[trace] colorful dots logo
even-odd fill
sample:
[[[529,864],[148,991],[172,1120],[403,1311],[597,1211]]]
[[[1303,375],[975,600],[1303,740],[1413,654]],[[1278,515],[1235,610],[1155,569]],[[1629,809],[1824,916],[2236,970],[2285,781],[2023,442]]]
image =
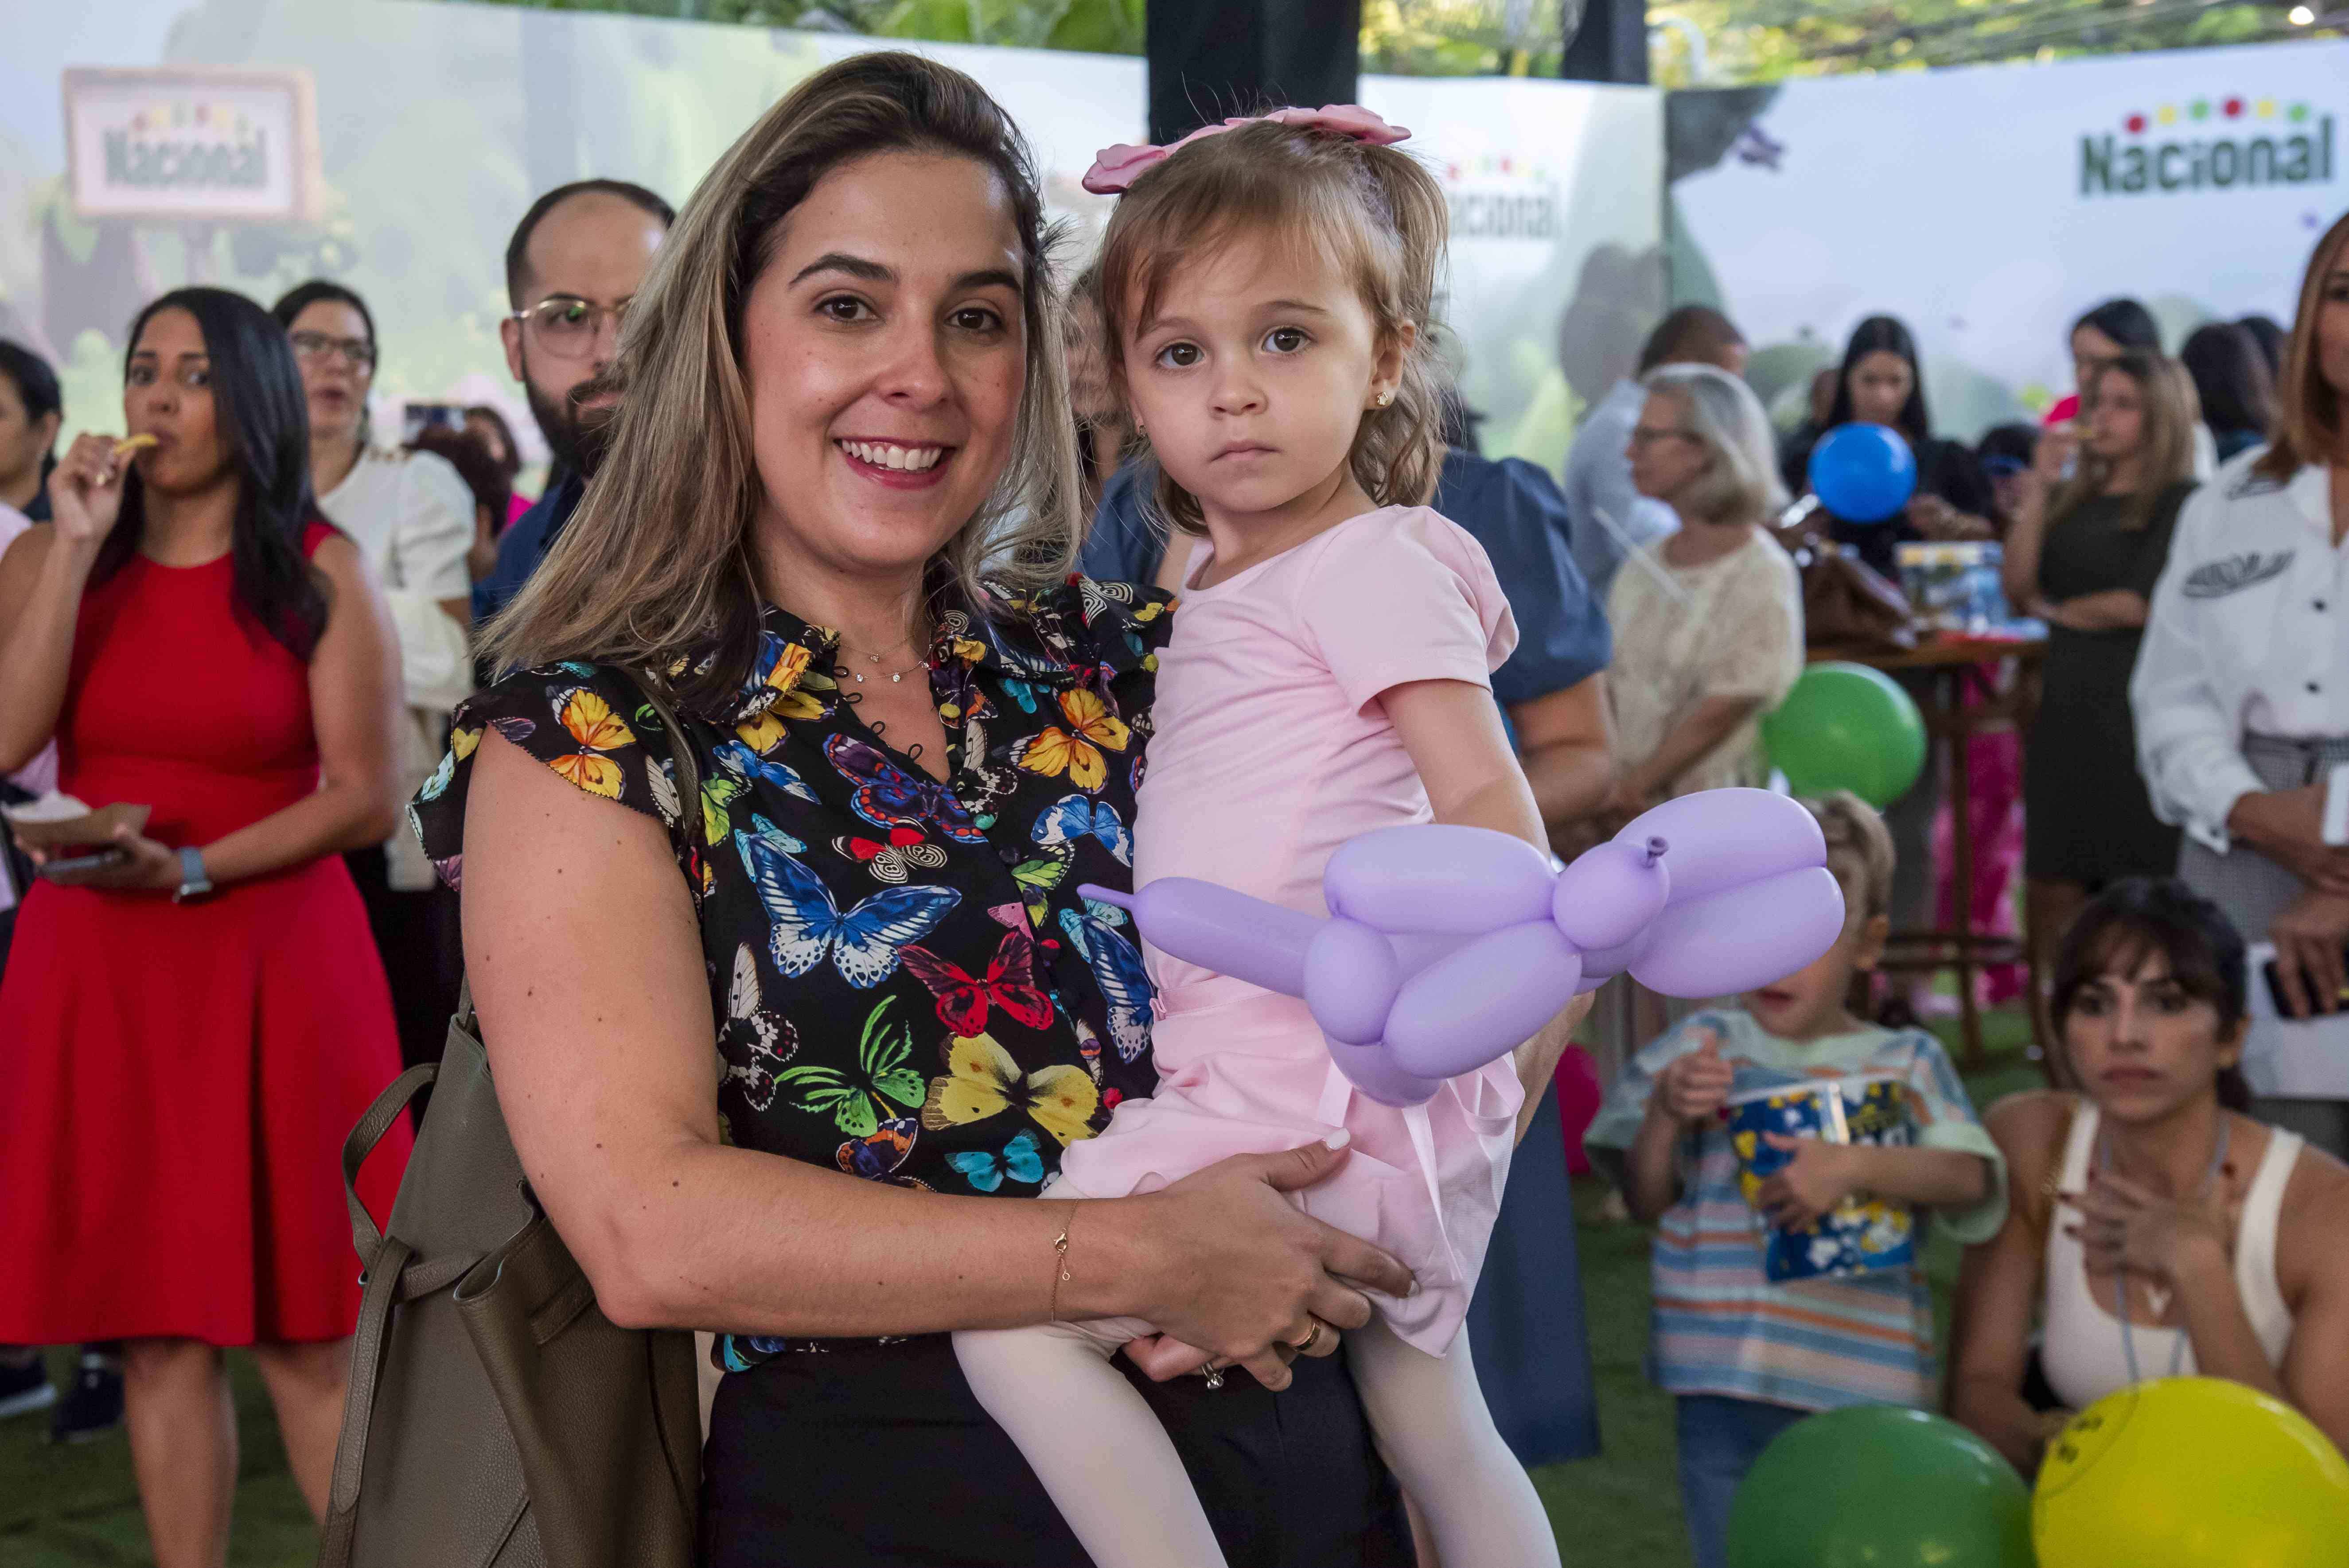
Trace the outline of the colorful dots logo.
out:
[[[2147,128],[2147,117],[2141,113],[2130,113],[2124,122],[2125,129],[2131,135],[2142,134]]]

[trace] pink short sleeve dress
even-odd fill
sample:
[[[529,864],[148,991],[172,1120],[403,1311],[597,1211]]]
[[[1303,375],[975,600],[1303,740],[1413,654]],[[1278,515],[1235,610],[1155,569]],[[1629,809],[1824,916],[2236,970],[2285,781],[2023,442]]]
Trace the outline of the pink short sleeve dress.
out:
[[[1326,914],[1319,882],[1329,856],[1347,839],[1374,829],[1432,820],[1426,791],[1379,698],[1399,684],[1446,679],[1485,687],[1517,640],[1514,619],[1484,549],[1465,531],[1430,509],[1389,507],[1359,516],[1209,588],[1186,587],[1160,665],[1149,771],[1137,801],[1135,886],[1166,876],[1197,877],[1313,914]],[[1379,1304],[1396,1333],[1422,1350],[1442,1355],[1458,1335],[1499,1203],[1523,1093],[1507,1059],[1449,1082],[1427,1106],[1398,1110],[1361,1097],[1330,1063],[1320,1031],[1301,1002],[1185,964],[1144,944],[1144,959],[1157,993],[1153,1043],[1160,1080],[1153,1099],[1122,1104],[1103,1135],[1068,1149],[1062,1172],[1076,1191],[1103,1198],[1154,1190],[1229,1155],[1284,1150],[1346,1128],[1355,1152],[1337,1177],[1297,1197],[1316,1218],[1387,1247],[1417,1273],[1418,1294]]]

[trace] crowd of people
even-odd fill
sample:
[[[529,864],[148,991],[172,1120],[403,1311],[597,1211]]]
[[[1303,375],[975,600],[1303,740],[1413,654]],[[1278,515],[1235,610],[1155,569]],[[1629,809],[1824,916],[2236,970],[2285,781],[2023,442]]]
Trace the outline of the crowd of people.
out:
[[[124,1424],[159,1563],[222,1563],[238,1463],[222,1346],[253,1346],[305,1499],[324,1511],[357,1301],[336,1162],[345,1133],[402,1064],[437,1060],[468,972],[517,1151],[613,1322],[715,1332],[701,1523],[707,1561],[1339,1563],[1552,1563],[1557,1548],[1480,1396],[1462,1332],[1505,1178],[1587,998],[1517,1052],[1407,1113],[1348,1084],[1303,1008],[1166,959],[1082,888],[1192,874],[1318,912],[1319,867],[1354,832],[1426,819],[1492,827],[1568,859],[1666,799],[1770,779],[1758,729],[1806,668],[1806,581],[1784,524],[1822,436],[1857,420],[1898,432],[1919,478],[1896,517],[1803,524],[1891,583],[1904,542],[1997,542],[2009,603],[2048,628],[2034,720],[1971,757],[1988,868],[1953,899],[1987,923],[2020,861],[2052,1087],[1977,1114],[1940,1045],[1868,985],[1893,928],[1930,924],[1932,777],[1882,816],[1845,792],[1811,800],[1848,914],[1836,945],[1800,973],[1673,1020],[1645,1011],[1586,1141],[1634,1219],[1653,1225],[1654,1375],[1677,1399],[1682,1496],[1701,1568],[1723,1563],[1730,1498],[1763,1445],[1807,1412],[1865,1401],[1944,1408],[2029,1473],[2060,1416],[2161,1367],[2247,1382],[2349,1439],[2349,1102],[2249,1095],[2247,941],[2271,943],[2280,1010],[2327,1016],[2349,999],[2349,856],[2325,803],[2349,781],[2349,223],[2319,240],[2292,321],[2203,325],[2170,356],[2143,305],[2112,299],[2074,324],[2077,413],[1960,442],[1936,432],[1909,328],[1870,316],[1784,437],[1744,377],[1747,345],[1719,309],[1674,309],[1550,470],[1482,454],[1433,320],[1443,199],[1375,115],[1290,111],[1093,170],[1122,199],[1099,259],[1061,295],[1019,133],[975,82],[936,63],[881,53],[828,67],[747,130],[680,211],[636,184],[590,179],[541,195],[507,246],[503,352],[554,463],[533,501],[514,432],[493,408],[440,409],[398,441],[370,423],[381,343],[367,300],[322,278],[263,306],[221,288],[175,289],[129,324],[120,410],[68,409],[37,354],[0,343],[0,747],[6,797],[148,806],[98,845],[9,848],[0,899],[0,1416],[52,1405],[61,1439]],[[1934,1212],[1969,1249],[1943,1389],[1921,1270],[1778,1284],[1764,1274],[1765,1224],[1804,1224],[1860,1191]],[[1723,1108],[1805,1079],[1872,1075],[1906,1086],[1914,1148],[1806,1147],[1749,1202]],[[382,1215],[409,1146],[396,1128],[359,1178]],[[75,1386],[52,1388],[37,1346],[81,1345]],[[929,1507],[881,1504],[918,1475]]]

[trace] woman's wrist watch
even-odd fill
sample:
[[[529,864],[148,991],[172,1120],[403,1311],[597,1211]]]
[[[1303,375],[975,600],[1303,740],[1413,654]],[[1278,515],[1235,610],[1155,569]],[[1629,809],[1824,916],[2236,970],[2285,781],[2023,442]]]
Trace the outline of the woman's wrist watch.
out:
[[[184,846],[178,851],[181,872],[180,884],[172,895],[174,903],[183,903],[204,896],[214,891],[214,886],[208,875],[201,850],[192,846]]]

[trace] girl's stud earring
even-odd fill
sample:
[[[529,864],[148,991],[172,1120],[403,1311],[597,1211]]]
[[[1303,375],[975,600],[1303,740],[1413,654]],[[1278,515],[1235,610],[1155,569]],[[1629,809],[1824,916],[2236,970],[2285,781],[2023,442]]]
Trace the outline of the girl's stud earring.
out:
[[[1394,394],[1391,391],[1381,392],[1377,399],[1377,406],[1382,408],[1391,404]]]

